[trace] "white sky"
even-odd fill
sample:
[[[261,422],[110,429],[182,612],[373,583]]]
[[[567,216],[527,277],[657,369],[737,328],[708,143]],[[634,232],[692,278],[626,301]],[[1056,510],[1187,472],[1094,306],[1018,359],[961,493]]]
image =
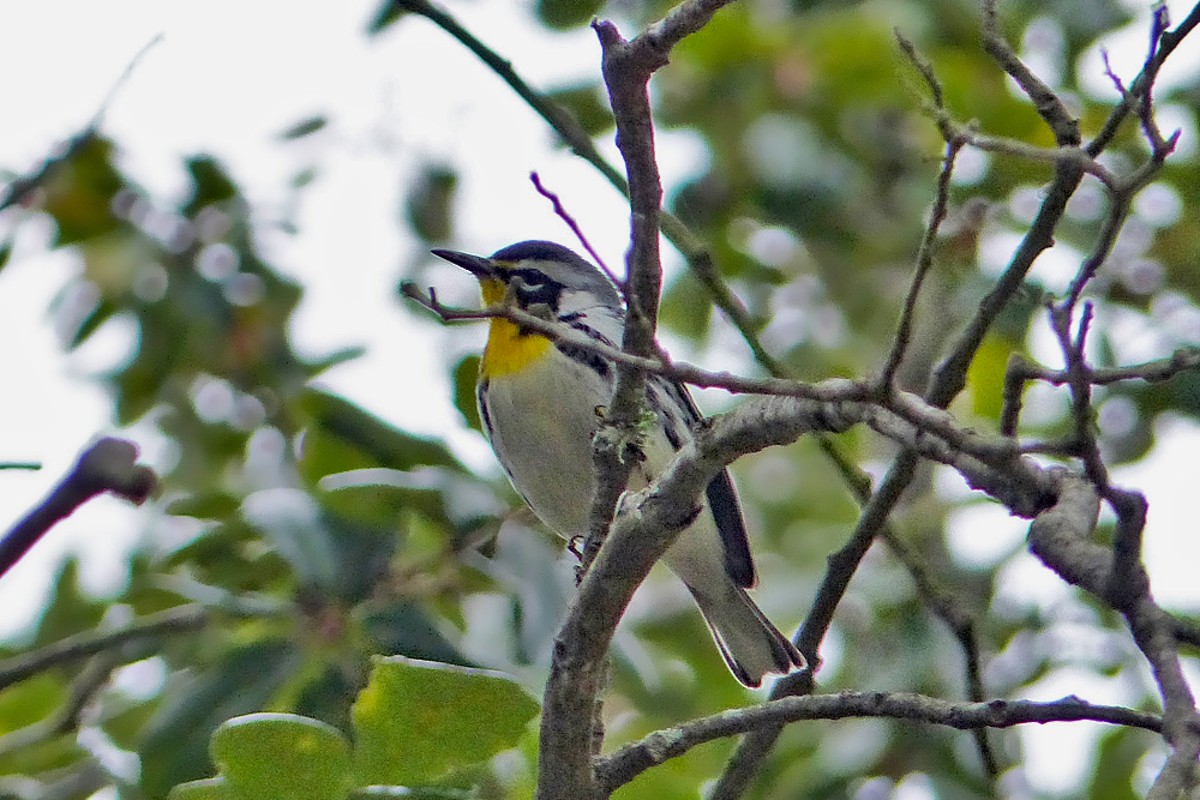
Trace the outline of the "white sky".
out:
[[[460,428],[445,378],[444,338],[430,325],[414,325],[393,292],[401,271],[422,255],[398,223],[404,187],[421,158],[449,159],[464,167],[457,213],[460,246],[485,253],[523,237],[571,240],[544,200],[531,191],[526,175],[536,168],[550,188],[559,192],[610,265],[620,264],[626,236],[626,209],[616,192],[583,163],[553,147],[543,124],[476,60],[430,23],[413,17],[371,42],[362,33],[377,0],[325,3],[151,0],[1,2],[0,107],[6,111],[0,166],[25,172],[90,119],[133,55],[158,34],[164,39],[147,54],[108,109],[104,128],[123,148],[123,164],[153,195],[179,197],[186,189],[181,157],[198,152],[214,153],[231,171],[267,222],[285,206],[287,178],[314,164],[319,178],[303,195],[298,236],[266,233],[263,239],[270,261],[308,287],[292,331],[298,346],[313,356],[351,345],[368,345],[369,356],[336,369],[326,381],[345,396],[408,430],[443,435]],[[0,472],[0,521],[14,520],[48,489],[90,437],[111,430],[109,400],[88,376],[128,354],[133,333],[117,323],[74,356],[64,358],[47,316],[51,295],[77,268],[68,254],[44,254],[46,229],[28,225],[13,260],[0,276],[0,372],[10,380],[0,407],[0,461],[41,460],[41,473]],[[1152,496],[1146,551],[1158,595],[1172,606],[1200,610],[1192,572],[1199,555],[1191,506],[1191,471],[1168,466],[1190,462],[1200,445],[1194,424],[1170,421],[1159,453],[1118,476]],[[120,581],[121,552],[139,528],[133,510],[103,497],[57,528],[0,584],[0,638],[22,630],[37,611],[57,560],[68,550],[85,554],[85,580],[98,590]],[[530,21],[526,3],[489,0],[453,3],[454,14],[503,53],[536,87],[553,88],[596,73],[598,48],[589,30],[551,37]],[[964,554],[986,561],[998,542],[1017,545],[1025,525],[992,506],[964,513],[953,539]],[[667,186],[703,164],[703,150],[689,137],[674,135],[659,141]],[[274,137],[293,123],[318,113],[334,119],[329,130],[284,146]],[[474,287],[454,270],[430,270],[447,301],[473,303]],[[485,445],[473,434],[451,433],[451,440],[472,463],[493,469]],[[1114,46],[1114,65],[1125,74],[1134,73],[1145,27],[1130,32],[1133,51]],[[1060,781],[1073,771],[1060,761],[1031,767],[1038,781]],[[479,344],[481,332],[465,328],[450,336],[455,356]],[[1037,600],[1055,582],[1043,571],[1029,583],[1029,603]],[[158,448],[152,432],[134,431],[152,461]],[[0,232],[11,230],[12,218],[0,217]]]

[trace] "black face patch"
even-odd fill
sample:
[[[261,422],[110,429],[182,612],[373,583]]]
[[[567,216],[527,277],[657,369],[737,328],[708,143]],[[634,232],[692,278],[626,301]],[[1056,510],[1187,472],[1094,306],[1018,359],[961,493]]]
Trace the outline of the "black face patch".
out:
[[[540,270],[533,268],[523,268],[510,270],[506,277],[509,284],[513,289],[523,308],[539,305],[549,308],[551,312],[557,312],[564,286],[560,283],[551,279]]]

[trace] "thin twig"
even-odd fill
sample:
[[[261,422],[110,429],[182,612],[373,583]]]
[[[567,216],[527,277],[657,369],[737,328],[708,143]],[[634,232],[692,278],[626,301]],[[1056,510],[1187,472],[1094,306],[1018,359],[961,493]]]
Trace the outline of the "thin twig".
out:
[[[1072,281],[1064,301],[1060,306],[1066,309],[1072,309],[1079,302],[1086,287],[1095,276],[1110,253],[1127,218],[1131,198],[1119,194],[1113,197],[1112,204],[1106,216],[1096,243],[1088,257],[1084,260]]]
[[[1117,179],[1106,167],[1079,146],[1041,147],[1011,139],[983,134],[969,126],[960,125],[947,117],[943,121],[964,143],[981,151],[1024,159],[1029,161],[1050,164],[1068,163],[1095,177],[1109,189],[1117,188]]]
[[[462,309],[443,305],[433,293],[424,291],[411,281],[401,285],[401,293],[437,315],[445,322],[486,320],[497,317],[505,318],[555,341],[583,349],[620,364],[702,388],[718,388],[735,393],[785,395],[818,399],[853,396],[865,399],[871,391],[865,382],[854,382],[837,379],[816,384],[785,378],[755,378],[738,376],[728,372],[708,371],[682,361],[663,361],[661,355],[646,357],[633,355],[586,336],[565,325],[544,319],[510,306],[494,306],[483,309]]]
[[[1197,3],[1178,26],[1157,36],[1157,47],[1153,49],[1153,55],[1123,95],[1122,100],[1112,111],[1099,132],[1086,146],[1085,150],[1092,156],[1098,155],[1106,149],[1116,135],[1122,123],[1131,111],[1135,111],[1141,97],[1154,82],[1160,69],[1169,56],[1200,22],[1200,3]]]
[[[917,49],[914,43],[905,36],[899,28],[893,28],[893,34],[901,50],[921,76],[929,92],[933,109],[939,112],[945,112],[944,93],[941,82],[937,77],[932,65]],[[956,134],[942,118],[941,114],[937,114],[939,129],[944,140],[948,142],[955,138]]]
[[[880,373],[880,387],[882,391],[890,391],[895,388],[895,376],[903,361],[911,339],[917,305],[923,284],[933,264],[933,251],[939,229],[947,214],[949,198],[950,183],[957,155],[963,145],[959,139],[953,139],[946,144],[933,207],[916,255],[916,265],[905,300],[891,349]]]
[[[1200,348],[1186,347],[1177,350],[1169,357],[1122,367],[1099,369],[1088,367],[1086,374],[1088,382],[1094,386],[1102,386],[1129,381],[1139,381],[1151,384],[1171,380],[1183,372],[1200,369]],[[1026,382],[1036,379],[1057,386],[1067,384],[1069,377],[1066,370],[1054,369],[1030,361],[1015,351],[1011,356],[1006,370],[1004,400],[1000,430],[1003,436],[1011,436],[1015,434],[1021,408],[1021,397]]]
[[[84,632],[0,662],[0,690],[47,670],[67,665],[103,652],[116,650],[131,642],[148,638],[194,632],[208,625],[214,615],[210,609],[197,605],[184,605],[146,616],[123,628],[98,632]]]
[[[97,136],[109,107],[146,54],[163,39],[163,34],[157,34],[136,53],[112,85],[87,125],[72,137],[54,154],[46,158],[41,165],[28,174],[11,181],[0,193],[0,212],[23,201],[31,191],[42,185],[50,173],[59,165],[69,161],[87,147]]]
[[[580,243],[590,255],[595,263],[613,283],[624,291],[624,282],[611,270],[593,247],[572,215],[568,212],[557,194],[546,188],[542,182],[538,173],[535,171],[530,173],[530,179],[538,193],[550,201],[556,215],[564,221]]]

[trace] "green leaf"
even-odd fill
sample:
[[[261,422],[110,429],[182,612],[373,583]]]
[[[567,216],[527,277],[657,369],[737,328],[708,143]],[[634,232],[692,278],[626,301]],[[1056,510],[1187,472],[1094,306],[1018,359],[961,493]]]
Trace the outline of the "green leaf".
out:
[[[209,737],[219,724],[232,717],[261,709],[296,671],[302,658],[292,643],[281,640],[265,640],[231,651],[207,668],[195,667],[192,680],[168,684],[163,705],[147,726],[139,748],[142,767],[141,785],[149,796],[163,796],[176,784],[212,775],[208,754]]]
[[[93,307],[90,311],[80,322],[79,326],[71,335],[67,342],[67,350],[73,350],[81,344],[115,313],[119,310],[119,306],[106,300],[102,300]]]
[[[328,477],[322,482],[318,498],[324,506],[343,519],[387,531],[394,531],[403,515],[414,511],[444,528],[451,527],[457,529],[472,528],[484,521],[502,515],[506,510],[489,487],[473,477],[439,467],[426,467],[408,471],[390,470],[381,468],[345,471]]]
[[[377,658],[368,686],[359,694],[352,711],[357,741],[355,773],[360,784],[417,784],[431,781],[454,769],[477,763],[517,744],[528,723],[538,712],[538,705],[518,684],[496,673],[398,657]]]
[[[48,645],[68,636],[97,627],[105,614],[106,604],[99,601],[91,594],[82,590],[79,579],[80,563],[76,557],[71,557],[63,563],[55,580],[46,610],[39,622],[34,640],[34,646]]]
[[[241,504],[241,499],[227,492],[219,491],[210,491],[195,494],[174,500],[166,505],[166,513],[176,516],[185,516],[202,519],[223,520],[236,512]]]
[[[1009,357],[1012,352],[1020,350],[1020,343],[1003,336],[988,335],[979,347],[975,358],[968,369],[967,382],[972,397],[972,409],[975,414],[986,419],[998,420],[1002,410],[1004,381]]]
[[[239,800],[290,800],[302,797],[308,800],[340,800],[350,789],[350,745],[339,730],[317,720],[292,714],[274,713],[255,713],[226,721],[213,733],[209,752],[235,798]]]
[[[124,750],[132,751],[137,748],[141,733],[157,708],[157,701],[162,698],[156,697],[147,702],[134,702],[127,706],[106,710],[101,727],[116,746]]]
[[[300,189],[309,185],[315,181],[319,174],[318,169],[309,167],[309,168],[302,169],[292,176],[288,182],[290,187],[296,189]],[[289,227],[289,232],[298,232],[294,220],[290,219],[286,220]]]
[[[59,161],[51,166],[42,184],[45,195],[41,208],[54,219],[57,226],[54,244],[60,246],[79,242],[114,231],[121,224],[112,213],[112,199],[123,186],[123,179],[112,164],[114,147],[111,142],[93,134],[87,134],[84,138],[74,140],[70,146],[73,150],[66,159]]]
[[[111,380],[115,396],[116,422],[121,425],[130,425],[152,409],[158,399],[157,394],[169,377],[168,372],[153,369],[152,365],[148,363],[141,351],[135,361]]]
[[[661,324],[695,342],[703,342],[707,333],[712,313],[712,304],[706,300],[697,300],[707,297],[706,291],[691,270],[684,270],[668,287],[664,293],[661,305],[660,316]]]
[[[405,210],[407,219],[414,232],[425,242],[443,242],[449,240],[453,233],[453,203],[458,183],[457,173],[445,165],[437,164],[428,164],[423,166],[421,173],[412,183],[405,197]]]
[[[1102,735],[1099,740],[1092,769],[1088,771],[1091,777],[1086,796],[1095,800],[1133,800],[1141,795],[1132,786],[1132,776],[1136,774],[1138,762],[1144,757],[1144,734],[1134,730],[1118,728]]]
[[[302,583],[332,589],[338,585],[338,555],[320,508],[310,495],[300,490],[279,488],[259,491],[246,498],[242,505],[242,515],[249,525],[261,534],[288,563]]]
[[[49,711],[68,699],[68,690],[61,680],[51,673],[42,673],[33,676],[0,693],[0,735],[6,734],[39,721],[46,717]]]
[[[478,411],[478,406],[476,398],[476,386],[481,358],[477,355],[469,355],[458,362],[453,371],[454,403],[457,409],[470,428],[483,432],[482,423]]]
[[[402,17],[412,13],[391,0],[383,0],[374,15],[368,23],[366,32],[371,36],[379,33]]]
[[[33,676],[0,692],[0,738],[31,725],[47,725],[64,705],[70,702],[70,692],[63,677],[55,671]],[[84,752],[71,735],[38,736],[21,746],[6,749],[0,753],[0,775],[15,774],[34,774],[50,770],[61,769],[78,762]],[[22,740],[22,734],[16,734],[11,740]]]
[[[340,349],[317,359],[303,363],[308,377],[314,377],[338,365],[358,358],[365,354],[366,348],[359,346]]]
[[[168,800],[233,800],[234,797],[226,783],[221,777],[186,782],[173,787],[168,795]]]
[[[471,662],[440,633],[434,620],[415,602],[400,600],[388,606],[368,614],[362,620],[363,633],[372,640],[377,652],[397,654],[412,658],[471,667]]]
[[[300,405],[310,418],[309,425],[304,437],[300,468],[302,476],[312,484],[325,475],[355,469],[382,466],[408,471],[418,466],[441,466],[464,471],[462,466],[445,445],[438,440],[423,438],[404,433],[342,398],[310,388],[301,398]]]
[[[586,24],[592,19],[603,4],[603,0],[538,0],[536,7],[536,14],[542,22],[550,28],[562,30],[576,27]]]
[[[210,156],[197,156],[188,160],[186,165],[192,180],[192,195],[183,210],[186,215],[193,216],[206,206],[225,202],[238,197],[238,187],[218,161]]]
[[[320,494],[319,499],[331,512],[343,519],[374,528],[395,530],[404,512],[415,507],[425,514],[441,516],[441,499],[438,490],[431,486],[410,488],[378,483],[342,485]],[[361,474],[359,471],[337,475],[339,479]],[[394,471],[376,470],[364,470],[363,473],[383,472],[390,473]]]
[[[614,125],[614,119],[606,97],[595,82],[567,87],[555,90],[548,94],[549,99],[562,106],[568,111],[590,136],[595,137],[611,129]]]
[[[286,129],[278,135],[281,140],[295,140],[312,134],[325,128],[328,123],[328,119],[321,115],[315,115],[299,121]]]

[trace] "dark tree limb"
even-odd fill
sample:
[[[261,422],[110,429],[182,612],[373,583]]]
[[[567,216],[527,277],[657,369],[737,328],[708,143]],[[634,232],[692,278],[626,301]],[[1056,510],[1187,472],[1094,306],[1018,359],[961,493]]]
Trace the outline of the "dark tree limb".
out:
[[[144,502],[155,489],[157,479],[152,470],[136,463],[137,447],[126,440],[106,437],[91,445],[80,457],[71,470],[41,503],[13,526],[0,541],[0,576],[6,573],[51,528],[95,496],[107,492],[139,505]]]
[[[1088,720],[1158,732],[1162,730],[1163,719],[1156,715],[1117,706],[1094,705],[1074,696],[1051,702],[1038,702],[1023,700],[993,700],[985,702],[956,703],[917,694],[846,692],[782,698],[757,706],[733,710],[690,721],[673,728],[658,731],[599,760],[597,770],[602,788],[610,792],[629,782],[646,770],[689,751],[700,744],[765,727],[773,728],[804,720],[833,720],[851,718],[885,718],[914,721],[966,730],[982,730],[1034,723],[1039,724]]]
[[[1057,143],[1061,146],[1077,146],[1081,140],[1078,122],[1068,111],[1058,95],[1022,62],[1012,49],[1001,32],[997,8],[998,0],[983,0],[983,46],[985,51],[1014,79],[1029,98],[1038,112],[1054,134]]]
[[[1163,735],[1174,750],[1157,777],[1148,797],[1158,799],[1178,797],[1183,790],[1194,787],[1194,766],[1200,751],[1200,719],[1191,690],[1183,674],[1179,660],[1175,621],[1154,603],[1147,577],[1140,566],[1120,583],[1114,581],[1116,558],[1111,550],[1093,542],[1091,536],[1099,509],[1100,498],[1096,487],[1083,477],[1064,478],[1057,502],[1034,519],[1029,536],[1032,552],[1067,582],[1089,591],[1123,614],[1137,644],[1150,666],[1163,701]]]
[[[541,800],[577,800],[598,794],[591,758],[596,742],[597,705],[606,670],[608,643],[629,599],[654,562],[692,517],[692,507],[703,485],[692,494],[683,517],[673,508],[660,520],[661,534],[635,540],[619,536],[626,513],[616,516],[618,502],[625,489],[637,456],[637,437],[644,405],[644,372],[618,362],[613,396],[592,444],[596,482],[582,558],[582,581],[568,618],[556,638],[549,679],[544,693],[539,760],[537,797]],[[660,352],[654,337],[661,284],[659,242],[662,190],[657,164],[648,84],[653,72],[665,63],[671,47],[694,30],[698,30],[723,3],[693,0],[683,3],[633,41],[625,41],[612,23],[597,21],[593,25],[602,49],[602,70],[617,128],[617,145],[625,162],[631,215],[630,245],[624,288],[626,311],[622,350],[635,357],[650,358]],[[597,585],[615,599],[600,614],[588,597]],[[614,565],[626,578],[615,589],[613,578]],[[635,542],[647,557],[639,563],[632,552]]]

